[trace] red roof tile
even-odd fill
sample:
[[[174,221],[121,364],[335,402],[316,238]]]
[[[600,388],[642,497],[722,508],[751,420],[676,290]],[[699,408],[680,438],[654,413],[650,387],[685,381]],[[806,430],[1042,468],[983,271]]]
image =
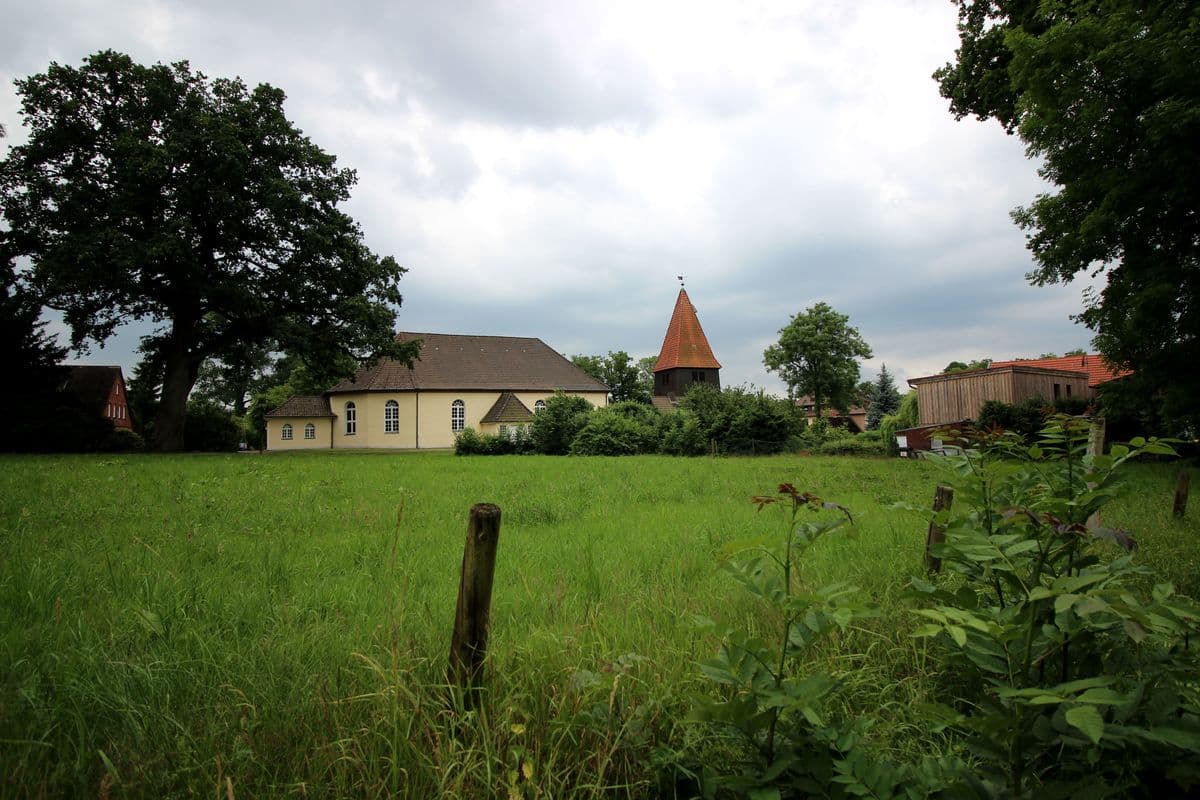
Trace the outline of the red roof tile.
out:
[[[715,358],[699,322],[696,312],[685,290],[681,289],[670,321],[658,360],[653,370],[655,372],[678,368],[700,368],[719,369],[721,366]]]
[[[1052,358],[1045,358],[991,362],[989,369],[1009,367],[1031,367],[1081,372],[1086,372],[1088,376],[1088,386],[1093,388],[1102,383],[1130,374],[1130,370],[1117,370],[1110,366],[1100,355],[1091,354]]]

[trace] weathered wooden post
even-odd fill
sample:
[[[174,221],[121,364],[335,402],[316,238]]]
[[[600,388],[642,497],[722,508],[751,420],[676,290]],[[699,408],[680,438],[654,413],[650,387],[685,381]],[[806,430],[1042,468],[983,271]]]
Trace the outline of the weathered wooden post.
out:
[[[1087,455],[1097,456],[1103,454],[1106,435],[1106,421],[1104,417],[1097,417],[1093,419],[1088,442]],[[1090,515],[1086,523],[1088,528],[1096,529],[1101,526],[1100,514],[1098,511]],[[1095,488],[1095,484],[1088,482],[1089,490]]]
[[[1190,474],[1186,471],[1181,471],[1178,476],[1177,481],[1174,499],[1173,512],[1173,516],[1178,517],[1182,517],[1185,515],[1190,483]]]
[[[925,548],[925,564],[928,571],[936,573],[940,571],[941,559],[932,555],[931,550],[932,546],[944,542],[944,528],[938,525],[935,521],[930,521]],[[952,487],[939,485],[936,489],[933,505],[934,514],[952,506],[954,492]]]
[[[449,680],[451,685],[467,689],[464,702],[470,707],[476,703],[488,641],[490,606],[501,517],[501,510],[497,505],[475,504],[470,510],[449,659]]]

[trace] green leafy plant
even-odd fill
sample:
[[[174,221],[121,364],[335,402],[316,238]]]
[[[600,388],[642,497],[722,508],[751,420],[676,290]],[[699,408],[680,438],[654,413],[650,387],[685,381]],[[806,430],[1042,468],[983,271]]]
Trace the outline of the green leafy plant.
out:
[[[1088,454],[1089,421],[1060,415],[1050,418],[1036,444],[1026,447],[1012,433],[975,434],[961,454],[940,460],[953,475],[954,507],[935,516],[945,530],[945,542],[932,548],[948,574],[937,582],[913,581],[923,623],[914,636],[930,640],[946,671],[955,676],[957,697],[950,704],[929,706],[934,723],[963,732],[984,794],[1004,797],[1097,796],[1161,792],[1178,794],[1200,784],[1200,692],[1195,678],[1199,664],[1189,638],[1200,618],[1200,608],[1133,562],[1134,539],[1129,533],[1100,526],[1096,516],[1118,490],[1120,466],[1139,455],[1172,453],[1166,441],[1136,439],[1103,455]]]
[[[725,548],[723,568],[750,593],[763,601],[773,634],[770,639],[753,632],[719,627],[723,642],[716,657],[700,663],[702,674],[722,687],[721,697],[694,696],[691,719],[716,726],[728,739],[731,756],[722,767],[705,766],[703,782],[710,797],[719,791],[766,797],[779,796],[778,787],[787,787],[790,792],[824,794],[837,772],[835,763],[852,745],[855,733],[828,722],[821,706],[838,685],[837,678],[826,672],[802,672],[798,664],[821,640],[869,611],[858,602],[859,589],[843,584],[808,587],[801,570],[804,553],[825,536],[853,522],[845,508],[783,483],[777,495],[752,498],[759,509],[779,504],[786,512],[787,522],[782,533],[769,533],[732,543]],[[698,618],[699,625],[717,630],[717,622]],[[822,511],[835,511],[835,515],[816,515]]]

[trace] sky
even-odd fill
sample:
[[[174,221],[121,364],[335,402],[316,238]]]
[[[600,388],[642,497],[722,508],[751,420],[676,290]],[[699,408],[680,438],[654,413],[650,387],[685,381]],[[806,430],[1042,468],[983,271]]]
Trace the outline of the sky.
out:
[[[0,37],[0,153],[24,140],[14,79],[44,71],[52,61],[78,66],[88,53],[114,48],[143,63],[186,61],[211,77],[239,76],[250,85],[267,82],[287,92],[286,113],[315,143],[358,172],[359,182],[346,209],[361,225],[369,248],[406,266],[397,330],[538,337],[566,356],[623,350],[637,357],[658,355],[682,276],[722,370],[721,383],[786,390],[762,364],[762,353],[794,315],[822,300],[847,316],[875,352],[861,367],[870,380],[884,363],[899,381],[939,372],[952,360],[1027,358],[1089,345],[1090,332],[1069,318],[1081,310],[1084,284],[1033,288],[1024,277],[1034,266],[1009,212],[1047,190],[1021,143],[993,122],[955,121],[930,74],[954,56],[956,9],[948,0],[887,0],[760,2],[379,2],[103,0],[6,1]],[[74,361],[133,368],[142,322]]]

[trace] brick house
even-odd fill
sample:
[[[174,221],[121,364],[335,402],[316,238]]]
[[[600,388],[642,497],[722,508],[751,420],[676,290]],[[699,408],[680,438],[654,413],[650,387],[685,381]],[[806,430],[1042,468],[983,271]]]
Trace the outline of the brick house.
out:
[[[65,387],[75,393],[87,408],[94,410],[96,414],[109,420],[114,428],[132,430],[132,421],[129,411],[126,388],[121,368],[117,366],[100,366],[79,365],[66,367],[69,370]]]

